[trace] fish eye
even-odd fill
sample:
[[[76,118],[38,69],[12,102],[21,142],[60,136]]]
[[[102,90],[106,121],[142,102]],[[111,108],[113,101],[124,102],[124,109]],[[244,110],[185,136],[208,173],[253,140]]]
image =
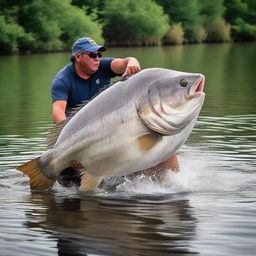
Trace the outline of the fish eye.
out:
[[[188,83],[189,82],[185,79],[181,79],[180,81],[180,85],[183,87],[186,87]]]

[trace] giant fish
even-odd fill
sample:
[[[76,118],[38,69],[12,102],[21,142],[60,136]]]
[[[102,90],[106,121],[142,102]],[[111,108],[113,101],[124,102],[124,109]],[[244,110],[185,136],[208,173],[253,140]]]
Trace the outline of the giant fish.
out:
[[[35,190],[43,190],[52,187],[61,171],[70,166],[70,162],[76,162],[83,167],[81,171],[81,180],[80,191],[95,190],[105,176],[121,176],[131,174],[154,166],[164,161],[179,149],[185,142],[192,130],[199,114],[205,98],[204,88],[205,78],[202,74],[181,72],[162,68],[148,68],[126,79],[118,81],[81,107],[78,112],[62,123],[53,128],[49,135],[48,140],[50,148],[37,158],[16,168],[30,177],[30,189]]]

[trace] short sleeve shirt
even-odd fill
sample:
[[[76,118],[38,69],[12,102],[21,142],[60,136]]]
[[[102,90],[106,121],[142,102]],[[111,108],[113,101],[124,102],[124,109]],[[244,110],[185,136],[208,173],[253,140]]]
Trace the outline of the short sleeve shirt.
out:
[[[100,89],[106,85],[110,84],[112,78],[118,75],[111,70],[111,63],[113,60],[113,58],[102,58],[100,61],[99,68],[90,78],[85,80],[78,76],[75,70],[73,63],[70,63],[57,73],[52,82],[51,88],[52,102],[59,100],[63,100],[67,101],[67,105],[66,112],[70,109],[75,107],[83,102],[92,98]]]

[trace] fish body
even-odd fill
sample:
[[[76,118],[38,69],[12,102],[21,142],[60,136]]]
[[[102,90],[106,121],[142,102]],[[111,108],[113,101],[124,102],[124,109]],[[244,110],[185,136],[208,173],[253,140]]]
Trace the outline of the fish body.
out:
[[[205,77],[200,74],[188,73],[159,68],[150,68],[142,71],[122,81],[117,82],[97,96],[78,111],[67,123],[57,136],[57,140],[51,148],[40,156],[33,164],[38,166],[36,171],[28,163],[18,168],[30,177],[28,169],[33,171],[30,181],[31,188],[38,189],[49,187],[63,169],[69,167],[71,161],[79,162],[85,168],[81,171],[83,175],[81,187],[82,190],[95,189],[101,180],[107,176],[120,176],[129,174],[152,167],[167,159],[172,154],[176,152],[186,141],[194,126],[203,104],[205,95],[203,91]],[[50,180],[43,186],[39,180],[44,176]],[[39,172],[40,179],[35,178]]]

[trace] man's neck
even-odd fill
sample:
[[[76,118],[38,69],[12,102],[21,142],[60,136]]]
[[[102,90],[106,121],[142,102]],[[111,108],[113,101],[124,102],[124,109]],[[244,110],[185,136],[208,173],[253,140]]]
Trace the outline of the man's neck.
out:
[[[85,80],[90,78],[91,74],[89,74],[83,71],[79,65],[78,66],[76,62],[74,65],[76,73],[77,73],[77,75],[83,79],[85,79]]]

